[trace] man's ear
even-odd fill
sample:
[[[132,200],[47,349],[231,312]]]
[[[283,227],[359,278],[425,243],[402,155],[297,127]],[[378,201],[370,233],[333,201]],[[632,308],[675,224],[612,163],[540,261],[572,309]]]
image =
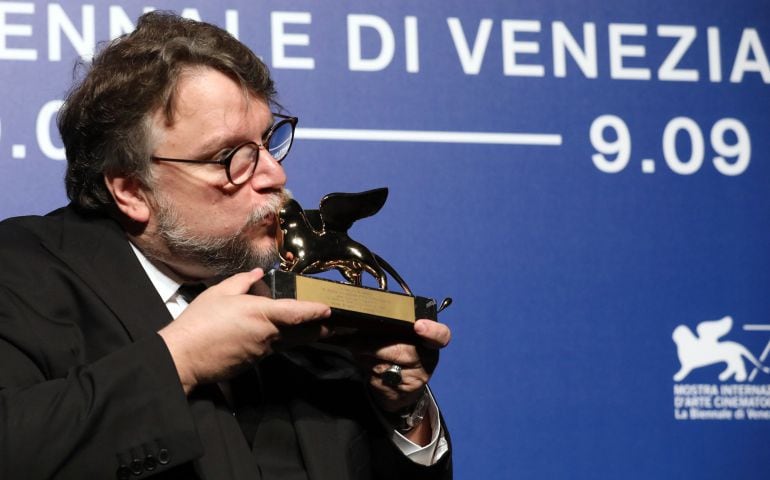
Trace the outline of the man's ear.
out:
[[[141,183],[137,179],[120,176],[115,176],[105,175],[104,180],[107,187],[111,193],[119,210],[130,219],[141,224],[146,224],[150,218],[150,208],[147,193],[142,187]]]

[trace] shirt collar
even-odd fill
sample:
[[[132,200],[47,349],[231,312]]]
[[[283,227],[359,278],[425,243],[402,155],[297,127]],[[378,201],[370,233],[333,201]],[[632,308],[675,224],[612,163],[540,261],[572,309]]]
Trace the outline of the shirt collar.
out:
[[[181,279],[177,278],[173,278],[156,267],[133,243],[129,242],[131,247],[154,287],[161,297],[164,303],[168,302],[176,294],[179,287],[182,283]]]

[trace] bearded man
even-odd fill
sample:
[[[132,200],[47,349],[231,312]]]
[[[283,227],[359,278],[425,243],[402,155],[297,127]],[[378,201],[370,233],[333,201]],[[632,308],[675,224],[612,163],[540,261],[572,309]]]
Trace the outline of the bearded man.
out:
[[[246,47],[219,28],[166,13],[150,13],[141,17],[134,32],[112,42],[95,57],[88,73],[67,97],[58,121],[67,156],[66,188],[71,204],[44,217],[19,217],[0,224],[0,479],[127,478],[276,479],[450,478],[451,462],[447,434],[427,385],[441,349],[450,341],[450,329],[435,321],[417,320],[414,343],[360,343],[344,349],[323,341],[333,334],[326,321],[331,311],[325,304],[256,296],[264,270],[276,264],[277,211],[286,200],[284,162],[293,141],[297,118],[276,113],[275,90],[266,66]],[[381,375],[395,364],[401,367],[402,383],[383,382]]]

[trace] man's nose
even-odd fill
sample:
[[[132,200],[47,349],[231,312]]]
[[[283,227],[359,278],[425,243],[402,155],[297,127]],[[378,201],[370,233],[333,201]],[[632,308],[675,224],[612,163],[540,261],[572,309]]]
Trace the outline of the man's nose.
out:
[[[286,175],[284,170],[280,163],[273,157],[267,148],[259,151],[259,157],[255,171],[251,179],[251,186],[255,191],[274,190],[284,187],[286,183]]]

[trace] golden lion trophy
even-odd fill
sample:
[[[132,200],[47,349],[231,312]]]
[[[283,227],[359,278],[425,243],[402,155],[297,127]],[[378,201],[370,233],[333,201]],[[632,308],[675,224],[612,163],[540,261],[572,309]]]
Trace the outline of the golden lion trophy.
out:
[[[331,324],[347,327],[404,333],[411,330],[415,321],[421,318],[436,320],[438,313],[451,304],[451,298],[446,298],[439,307],[433,299],[414,295],[402,277],[381,257],[362,244],[350,238],[347,232],[356,221],[376,214],[385,203],[388,193],[387,187],[357,193],[332,193],[323,197],[318,210],[304,210],[297,201],[291,199],[282,208],[279,216],[281,233],[279,243],[281,261],[279,269],[271,270],[265,277],[273,298],[293,298],[324,303],[332,308]],[[331,270],[337,270],[346,281],[342,282],[308,276]],[[376,281],[378,288],[362,286],[363,273],[371,275]],[[402,292],[388,291],[388,275],[397,282]]]

